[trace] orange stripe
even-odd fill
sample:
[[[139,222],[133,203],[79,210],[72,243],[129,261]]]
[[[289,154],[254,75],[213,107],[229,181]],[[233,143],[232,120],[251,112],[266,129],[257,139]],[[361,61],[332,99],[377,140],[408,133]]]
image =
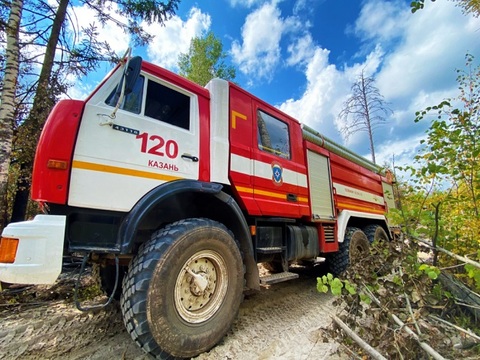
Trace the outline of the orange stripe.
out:
[[[181,179],[181,177],[179,177],[149,172],[145,171],[141,171],[125,168],[107,165],[74,160],[72,166],[74,168],[78,169],[95,171],[116,174],[146,178],[165,181],[171,181]]]
[[[277,199],[285,200],[286,202],[286,195],[285,193],[281,193],[262,190],[257,190],[252,188],[246,187],[239,187],[237,186],[236,188],[238,192],[246,193],[250,195],[259,195]],[[300,197],[297,197],[298,202],[304,203],[308,203],[308,198],[298,196]]]
[[[378,210],[367,207],[355,205],[350,204],[346,203],[337,202],[337,206],[342,210],[360,210],[364,212],[371,213],[379,214],[384,215],[386,212],[383,210]]]

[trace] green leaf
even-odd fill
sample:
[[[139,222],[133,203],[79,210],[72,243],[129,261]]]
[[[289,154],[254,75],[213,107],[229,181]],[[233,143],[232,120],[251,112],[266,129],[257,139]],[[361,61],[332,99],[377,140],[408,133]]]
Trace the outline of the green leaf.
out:
[[[328,293],[328,286],[324,285],[320,283],[318,283],[317,286],[317,291],[321,293]]]
[[[351,295],[355,295],[356,293],[356,287],[353,285],[349,283],[347,284],[345,284],[345,288],[348,292]]]
[[[399,286],[403,285],[402,284],[402,280],[400,276],[397,275],[393,277],[392,282]]]
[[[368,305],[370,305],[372,301],[370,297],[365,294],[360,294],[360,300]]]
[[[343,284],[340,279],[336,278],[334,278],[330,285],[332,294],[337,296],[341,295]]]
[[[425,264],[421,264],[418,269],[421,271],[423,271],[429,268],[429,265]]]

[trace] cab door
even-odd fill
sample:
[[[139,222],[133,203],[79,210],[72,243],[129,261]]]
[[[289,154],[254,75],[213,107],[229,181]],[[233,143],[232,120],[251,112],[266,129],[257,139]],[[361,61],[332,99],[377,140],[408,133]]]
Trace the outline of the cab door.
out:
[[[74,152],[68,202],[72,206],[127,211],[146,193],[162,183],[179,179],[199,179],[199,105],[198,95],[170,81],[163,80],[158,76],[142,72],[136,83],[133,91],[126,97],[115,113],[116,100],[113,100],[116,87],[120,80],[121,71],[117,71],[113,76],[106,80],[94,94],[87,100],[80,127]]]
[[[254,102],[254,109],[255,125],[254,130],[252,153],[254,166],[254,195],[256,203],[263,215],[268,216],[277,216],[297,218],[308,213],[308,193],[306,171],[303,149],[303,145],[300,124],[274,108],[259,102]]]

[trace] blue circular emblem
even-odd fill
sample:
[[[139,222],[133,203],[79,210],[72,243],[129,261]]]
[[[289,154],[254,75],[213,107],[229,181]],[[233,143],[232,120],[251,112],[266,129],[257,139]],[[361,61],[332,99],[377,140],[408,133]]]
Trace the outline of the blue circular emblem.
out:
[[[273,163],[272,166],[272,179],[275,184],[280,185],[283,183],[283,169],[281,165],[277,163]]]

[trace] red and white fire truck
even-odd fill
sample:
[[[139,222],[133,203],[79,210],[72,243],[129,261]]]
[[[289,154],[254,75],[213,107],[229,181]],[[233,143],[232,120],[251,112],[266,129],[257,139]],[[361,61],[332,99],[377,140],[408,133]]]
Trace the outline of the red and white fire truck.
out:
[[[325,257],[332,273],[339,274],[375,240],[388,240],[391,236],[385,215],[388,207],[393,207],[392,179],[373,163],[337,144],[234,84],[215,78],[204,88],[138,57],[133,57],[117,66],[84,101],[62,100],[55,106],[45,125],[38,144],[33,173],[32,196],[45,212],[29,221],[9,224],[3,231],[0,246],[0,282],[25,284],[53,283],[61,272],[63,255],[67,253],[85,254],[84,262],[99,263],[104,284],[109,292],[121,289],[120,302],[126,328],[136,342],[147,352],[160,358],[194,356],[211,348],[226,334],[235,318],[245,290],[259,290],[261,284],[269,284],[298,277],[288,269],[293,262],[313,263]],[[265,263],[273,273],[265,277],[259,276],[258,263]]]

